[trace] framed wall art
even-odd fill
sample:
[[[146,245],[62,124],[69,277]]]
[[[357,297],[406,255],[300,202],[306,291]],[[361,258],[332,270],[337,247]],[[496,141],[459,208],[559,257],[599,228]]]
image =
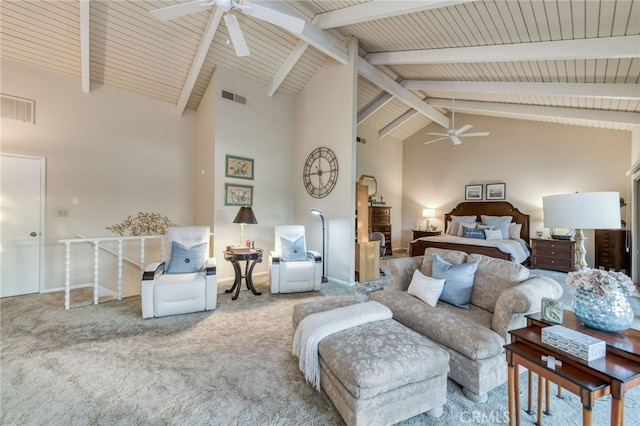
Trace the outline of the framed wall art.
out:
[[[466,185],[465,188],[465,200],[482,200],[483,192],[483,186],[481,185]]]
[[[230,206],[246,206],[251,207],[253,200],[253,186],[247,185],[241,185],[226,183],[225,186],[225,205]]]
[[[494,183],[492,184],[486,184],[486,200],[505,200],[506,192],[506,183]]]
[[[234,156],[230,155],[226,155],[225,168],[225,177],[253,180],[254,178],[254,160],[252,159]]]

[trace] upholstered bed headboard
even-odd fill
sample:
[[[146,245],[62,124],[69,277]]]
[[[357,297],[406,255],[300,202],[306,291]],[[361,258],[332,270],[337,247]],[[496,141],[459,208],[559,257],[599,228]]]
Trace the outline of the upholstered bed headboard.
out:
[[[501,201],[478,201],[476,202],[463,202],[459,204],[450,212],[444,215],[446,230],[446,224],[450,219],[450,215],[459,216],[465,216],[476,215],[479,222],[481,219],[481,215],[500,216],[512,216],[515,223],[522,224],[520,237],[528,243],[530,239],[530,232],[529,228],[530,216],[522,213],[509,202]]]

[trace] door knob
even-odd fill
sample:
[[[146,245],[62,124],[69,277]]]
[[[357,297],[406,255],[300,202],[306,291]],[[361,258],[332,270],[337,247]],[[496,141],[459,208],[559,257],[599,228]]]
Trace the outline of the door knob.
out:
[[[32,237],[36,237],[38,234],[35,232],[31,232],[30,235]]]

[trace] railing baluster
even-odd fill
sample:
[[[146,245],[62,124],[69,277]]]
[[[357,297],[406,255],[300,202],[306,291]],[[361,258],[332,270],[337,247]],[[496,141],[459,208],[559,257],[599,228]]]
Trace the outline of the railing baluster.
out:
[[[143,236],[140,240],[141,245],[140,248],[140,269],[143,273],[145,266],[145,260],[144,262],[145,256],[145,239]]]
[[[99,301],[99,241],[94,240],[94,304],[97,305]]]
[[[71,251],[71,243],[66,241],[65,246],[65,308],[66,310],[70,309],[70,273]]]
[[[123,263],[123,241],[122,239],[118,239],[118,300],[122,300],[122,287],[123,273],[122,269]]]

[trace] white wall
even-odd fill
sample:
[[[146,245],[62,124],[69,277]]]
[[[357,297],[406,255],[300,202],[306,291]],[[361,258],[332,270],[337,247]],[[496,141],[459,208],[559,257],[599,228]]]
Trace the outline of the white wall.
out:
[[[61,74],[2,59],[2,93],[36,100],[36,126],[2,118],[1,152],[47,157],[46,186],[46,260],[43,290],[58,288],[64,285],[64,250],[58,239],[73,238],[78,232],[88,236],[114,236],[106,228],[142,211],[162,213],[178,224],[190,224],[193,220],[194,190],[195,114],[189,110],[182,116],[177,115],[175,106],[108,86],[94,87],[90,94],[82,93],[80,81]],[[81,265],[82,256],[89,256],[91,249],[88,245],[74,252],[74,266]],[[139,294],[139,283],[134,281],[134,286],[125,289],[125,294]],[[57,208],[68,208],[69,216],[65,218],[56,217]],[[126,269],[128,273],[139,279],[140,270]],[[90,281],[94,277],[74,276],[79,280]],[[110,255],[100,255],[108,260],[113,260]],[[109,283],[107,275],[101,282]]]
[[[293,223],[295,206],[294,199],[295,163],[293,147],[296,143],[294,139],[294,97],[279,93],[272,97],[266,96],[268,87],[218,66],[205,96],[207,105],[215,97],[214,117],[198,116],[214,126],[215,138],[215,170],[214,255],[217,260],[217,272],[219,281],[231,280],[234,275],[232,265],[223,259],[222,253],[226,245],[240,245],[240,225],[232,223],[240,207],[224,205],[225,182],[253,186],[253,208],[258,224],[245,226],[244,238],[255,241],[256,247],[265,249],[263,262],[255,266],[254,275],[267,272],[267,262],[268,252],[274,249],[274,225]],[[254,180],[225,178],[225,158],[226,154],[254,159]],[[222,89],[246,97],[246,105],[221,98]]]
[[[357,130],[358,136],[366,140],[365,144],[357,143],[356,177],[358,180],[362,174],[369,175],[376,177],[378,189],[378,198],[382,197],[387,206],[391,206],[392,240],[392,248],[396,250],[404,247],[401,240],[402,232],[402,215],[403,211],[402,198],[403,142],[390,136],[381,139],[377,131],[365,125],[359,125]]]
[[[431,124],[404,142],[403,211],[403,243],[409,243],[417,212],[424,206],[433,206],[440,218],[464,199],[465,185],[506,182],[506,200],[523,212],[531,215],[531,233],[542,229],[542,196],[562,193],[611,190],[618,191],[625,199],[629,199],[630,187],[629,178],[625,176],[631,154],[631,132],[609,130],[470,115],[456,114],[456,123],[474,125],[474,130],[492,132],[488,137],[464,139],[462,145],[455,147],[447,140],[428,145],[423,144],[428,138],[426,131],[443,131],[439,125]],[[593,266],[593,231],[587,231],[587,262]]]
[[[321,251],[322,237],[319,218],[310,214],[310,209],[317,208],[323,211],[326,222],[326,244],[325,269],[327,277],[339,282],[351,284],[355,282],[355,248],[354,244],[355,226],[355,136],[357,73],[356,69],[357,45],[354,39],[350,45],[351,62],[347,65],[342,65],[330,60],[324,65],[296,98],[295,117],[296,129],[294,186],[296,197],[296,221],[306,226],[307,232],[308,248]],[[337,182],[332,192],[324,198],[315,199],[307,193],[302,182],[303,165],[309,154],[317,147],[328,147],[336,154],[339,168]]]

